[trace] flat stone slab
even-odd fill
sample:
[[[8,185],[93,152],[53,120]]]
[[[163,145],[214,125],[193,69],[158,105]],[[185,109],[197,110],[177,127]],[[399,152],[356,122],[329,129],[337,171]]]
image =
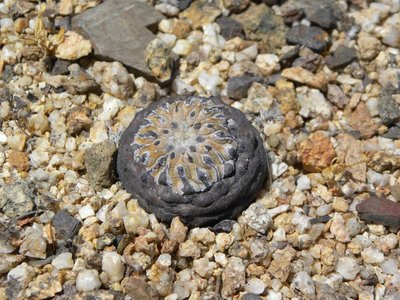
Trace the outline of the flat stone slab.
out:
[[[137,75],[143,76],[151,80],[157,80],[146,65],[144,52],[148,44],[156,37],[150,29],[157,28],[157,24],[165,17],[147,3],[129,0],[108,0],[103,3],[72,18],[72,28],[83,36],[91,41],[93,46],[95,55],[100,59],[118,61],[124,64],[129,70]]]

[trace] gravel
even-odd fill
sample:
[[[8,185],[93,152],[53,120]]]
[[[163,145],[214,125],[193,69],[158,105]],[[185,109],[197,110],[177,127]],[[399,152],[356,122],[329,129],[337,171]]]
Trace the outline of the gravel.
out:
[[[399,103],[400,81],[399,22],[400,6],[397,0],[365,1],[255,1],[157,0],[151,3],[135,3],[126,0],[104,1],[47,1],[45,10],[31,1],[6,0],[0,3],[0,23],[2,40],[0,62],[0,295],[10,299],[213,299],[399,299],[400,282],[398,256],[400,217]],[[124,134],[130,123],[169,98],[194,97],[220,99],[217,104],[241,116],[240,129],[251,124],[252,134],[243,134],[245,150],[242,162],[255,161],[244,168],[236,166],[234,170],[216,165],[220,179],[212,167],[207,169],[207,182],[225,182],[232,178],[239,179],[227,188],[208,189],[203,181],[191,181],[190,186],[204,196],[179,202],[181,182],[172,174],[174,194],[143,187],[141,177],[118,177],[112,157],[126,145],[134,143],[136,135]],[[271,169],[271,180],[248,179],[247,174],[266,172],[266,159],[249,150],[266,149]],[[166,200],[153,211],[147,206],[160,198]],[[244,190],[237,199],[232,193],[236,187]],[[177,146],[199,144],[182,140]],[[65,29],[63,38],[56,39],[61,27]],[[134,161],[126,159],[120,169]]]

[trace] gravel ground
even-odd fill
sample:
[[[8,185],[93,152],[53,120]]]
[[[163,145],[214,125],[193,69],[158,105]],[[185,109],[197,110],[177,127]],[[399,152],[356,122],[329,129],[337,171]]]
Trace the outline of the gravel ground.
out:
[[[47,7],[40,7],[35,1],[3,0],[0,4],[0,299],[266,299],[400,299],[399,245],[400,195],[400,0],[299,1],[200,0],[192,1],[162,0],[149,3],[165,16],[153,33],[159,38],[147,48],[146,60],[157,80],[150,81],[118,62],[105,62],[93,56],[95,45],[71,29],[71,17],[102,3],[98,0],[75,0],[47,1]],[[189,93],[203,96],[220,95],[224,102],[242,111],[260,133],[271,162],[273,181],[271,187],[266,183],[255,201],[236,219],[208,228],[188,228],[176,216],[170,224],[161,224],[153,214],[147,214],[123,188],[117,177],[114,158],[121,135],[136,113],[163,96]]]

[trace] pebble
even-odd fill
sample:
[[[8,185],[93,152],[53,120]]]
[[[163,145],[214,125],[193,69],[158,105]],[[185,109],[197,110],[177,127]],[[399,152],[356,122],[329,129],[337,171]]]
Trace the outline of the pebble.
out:
[[[305,296],[312,299],[315,295],[315,284],[311,277],[305,271],[301,271],[295,275],[293,281],[291,285],[293,288],[298,290]]]
[[[371,117],[367,107],[366,106],[363,102],[362,102],[358,104],[356,108],[351,115],[351,116],[348,121],[352,128],[359,131],[361,135],[362,138],[366,138],[367,139],[372,137],[378,130],[378,126],[374,120]]]
[[[112,283],[113,282],[120,281],[124,277],[125,269],[122,256],[115,252],[106,252],[103,254],[102,263],[102,269],[108,276]]]
[[[1,190],[0,188],[0,206],[5,216],[12,218],[21,216],[33,210],[34,206],[34,192],[31,185],[26,181],[19,181],[12,184],[6,186]]]
[[[323,73],[319,73],[315,75],[311,72],[301,67],[293,67],[291,68],[287,68],[282,71],[282,77],[286,78],[293,81],[310,86],[310,87],[315,88],[321,90],[325,90],[327,86],[327,79],[326,79],[324,74]]]
[[[179,217],[175,217],[171,222],[170,229],[170,239],[179,243],[181,243],[185,241],[186,236],[188,229],[180,220]]]
[[[105,141],[100,143],[95,144],[90,148],[85,151],[84,157],[84,161],[87,172],[89,179],[93,186],[98,187],[96,186],[108,187],[112,184],[114,180],[111,173],[113,168],[113,156],[116,149],[115,144],[109,141]]]
[[[382,38],[382,42],[387,45],[391,47],[397,48],[400,47],[400,13],[396,13],[398,14],[395,14],[390,17],[384,22],[383,27],[380,32],[379,32]]]
[[[349,102],[349,98],[347,96],[343,91],[338,85],[328,84],[327,95],[327,99],[332,103],[338,107],[340,108],[344,108]]]
[[[58,212],[57,212],[53,218],[52,222],[56,232],[56,237],[59,239],[65,240],[67,241],[72,239],[78,232],[81,225],[79,221],[71,216],[66,212],[66,211],[62,210]]]
[[[237,100],[247,97],[249,88],[255,82],[261,82],[263,81],[262,77],[250,75],[244,75],[242,76],[235,77],[231,77],[228,79],[227,86],[227,93],[228,97]]]
[[[223,16],[218,18],[217,18],[215,22],[219,25],[220,30],[220,34],[227,40],[229,40],[235,38],[235,37],[244,38],[244,34],[243,27],[240,22],[237,21],[229,17]]]
[[[96,290],[100,288],[101,287],[101,283],[99,279],[99,275],[97,270],[91,269],[86,269],[79,272],[76,279],[76,289],[79,291],[86,292]]]
[[[342,45],[339,45],[331,54],[326,57],[325,62],[327,66],[331,69],[343,68],[349,64],[353,61],[357,59],[357,54],[355,49],[353,48]]]
[[[71,109],[70,109],[67,114],[67,118],[66,124],[67,128],[67,132],[72,135],[76,135],[78,134],[83,130],[89,130],[91,126],[93,123],[91,116],[90,110],[86,107],[76,107]]]
[[[368,182],[372,184],[376,187],[382,187],[388,185],[390,178],[389,174],[381,174],[370,169],[367,172],[367,178]]]
[[[146,64],[151,71],[153,76],[160,82],[165,82],[169,81],[172,75],[172,71],[174,63],[172,55],[171,50],[166,43],[164,43],[160,38],[156,38],[150,42],[149,42],[144,52]]]
[[[270,215],[268,210],[264,205],[256,203],[252,203],[249,208],[242,213],[242,222],[248,225],[253,229],[258,232],[262,234],[265,234],[268,230],[272,224],[272,218]]]
[[[377,249],[373,247],[368,247],[361,252],[361,256],[364,262],[366,263],[375,264],[379,264],[383,262],[384,260],[384,254]]]
[[[7,144],[7,137],[4,133],[0,131],[0,144],[2,145]]]
[[[213,273],[217,266],[215,262],[210,262],[208,258],[204,257],[203,258],[195,259],[193,262],[193,270],[202,277],[205,278],[209,278]]]
[[[17,266],[25,259],[23,255],[9,254],[0,254],[0,274],[3,274],[9,272],[9,271]]]
[[[197,0],[192,2],[192,4],[180,14],[180,18],[187,21],[191,25],[193,29],[198,29],[203,25],[212,23],[221,13],[220,9],[215,3],[211,3],[207,1],[201,0]]]
[[[385,259],[380,265],[380,267],[383,273],[386,274],[391,275],[395,275],[398,271],[398,263],[396,259],[392,258],[387,258],[389,259]]]
[[[149,224],[149,219],[148,215],[144,212],[140,210],[141,211],[131,212],[124,216],[123,219],[125,229],[128,233],[132,233],[134,234],[138,233],[140,227],[147,228]]]
[[[222,289],[221,293],[222,297],[227,298],[233,296],[234,294],[245,286],[245,266],[240,258],[236,257],[231,257],[228,259],[228,263],[222,274]]]
[[[330,228],[331,233],[334,234],[337,240],[344,243],[350,241],[350,237],[349,234],[346,229],[345,222],[341,214],[337,213],[335,213],[332,219],[332,222]]]
[[[285,35],[287,30],[282,17],[274,13],[273,9],[262,3],[260,4],[251,3],[249,7],[243,12],[236,15],[232,15],[233,19],[241,23],[244,29],[246,39],[257,41],[261,41],[259,44],[259,50],[263,53],[275,53],[275,51],[285,45]]]
[[[74,265],[74,262],[72,257],[72,253],[68,252],[64,252],[66,253],[63,253],[54,258],[51,263],[53,266],[59,270],[66,269],[72,269]]]
[[[192,44],[186,40],[184,39],[180,39],[178,40],[177,40],[172,50],[175,54],[182,56],[186,56],[190,54],[192,50]]]
[[[79,214],[80,216],[83,220],[87,218],[95,215],[95,213],[91,205],[89,204],[87,204],[79,209]]]
[[[82,36],[75,32],[71,31],[67,31],[64,35],[64,41],[59,45],[56,50],[56,57],[61,59],[70,60],[76,60],[82,57],[86,56],[90,54],[92,50],[92,46],[90,41],[84,39]]]
[[[213,94],[218,90],[218,86],[222,84],[223,82],[222,78],[219,75],[218,71],[216,71],[209,73],[205,71],[202,71],[199,75],[198,79],[199,83],[206,91],[207,92]]]
[[[334,8],[327,6],[320,6],[318,4],[316,8],[311,10],[311,12],[307,14],[307,16],[308,20],[325,29],[331,29],[336,27],[337,25],[337,21],[335,17],[335,15]]]
[[[391,125],[398,122],[400,119],[400,109],[398,103],[391,96],[387,94],[383,94],[379,101],[378,102],[378,109],[380,118],[385,125]]]
[[[330,41],[328,33],[318,27],[312,26],[299,25],[291,28],[287,33],[286,38],[288,43],[301,45],[309,48],[317,52],[323,52],[328,45]]]
[[[345,280],[354,280],[357,275],[360,271],[361,269],[357,262],[354,258],[348,257],[340,257],[336,265],[335,270],[341,275],[342,275]]]
[[[280,70],[279,58],[277,55],[273,54],[259,54],[256,59],[255,62],[256,66],[258,67],[260,71],[263,76],[268,76]]]
[[[7,275],[7,280],[16,280],[21,283],[23,284],[27,284],[32,280],[35,275],[34,267],[29,266],[25,261],[9,271]]]
[[[32,226],[27,228],[25,232],[25,236],[19,250],[19,253],[29,257],[43,259],[47,257],[46,251],[47,243],[44,237],[43,226],[36,223],[35,222]]]
[[[242,300],[259,300],[263,299],[258,295],[253,293],[247,293],[243,295],[241,299]]]
[[[300,159],[305,170],[309,172],[318,172],[330,166],[331,162],[336,156],[334,148],[329,138],[322,132],[317,132],[312,134],[311,134],[309,138],[303,141],[300,145],[299,153],[300,155]]]
[[[265,283],[260,279],[256,278],[252,278],[248,280],[246,284],[245,289],[247,292],[252,293],[257,295],[261,295],[264,291],[266,287]]]
[[[359,50],[359,54],[362,59],[369,60],[374,59],[378,54],[381,47],[381,43],[380,40],[368,34],[363,34],[361,33],[358,38],[357,43]]]
[[[389,68],[384,71],[380,73],[379,76],[378,80],[382,87],[387,90],[393,92],[399,91],[400,87],[400,83],[398,79],[400,72],[400,68]]]
[[[126,99],[132,95],[134,91],[134,86],[132,78],[126,69],[121,63],[117,62],[107,63],[109,62],[96,62],[93,66],[93,75],[96,81],[101,87],[102,91],[111,95],[117,98]]]
[[[311,181],[309,177],[305,175],[303,175],[299,177],[296,182],[297,188],[302,191],[310,190],[311,188]]]

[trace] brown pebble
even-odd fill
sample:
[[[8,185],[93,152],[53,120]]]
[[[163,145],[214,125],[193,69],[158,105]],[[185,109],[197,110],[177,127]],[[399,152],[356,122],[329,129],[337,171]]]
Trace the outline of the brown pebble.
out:
[[[326,135],[319,131],[313,134],[306,140],[301,143],[300,148],[300,158],[304,169],[309,172],[319,172],[328,167],[335,156],[336,156],[334,148],[330,140]]]
[[[8,162],[15,168],[19,171],[21,172],[23,171],[27,171],[29,167],[29,162],[28,155],[24,152],[17,151],[13,151],[9,154],[8,158]]]
[[[14,23],[14,30],[18,33],[22,33],[28,26],[29,25],[27,20],[24,18],[18,18]]]
[[[363,102],[360,102],[357,106],[356,108],[348,119],[348,121],[351,127],[356,130],[360,132],[362,138],[368,139],[369,138],[373,136],[378,130],[378,126],[377,124],[371,117],[367,107]]]
[[[88,130],[92,124],[93,122],[90,116],[90,111],[88,108],[84,107],[75,107],[68,112],[67,121],[67,130],[70,135],[78,134],[83,130]]]

